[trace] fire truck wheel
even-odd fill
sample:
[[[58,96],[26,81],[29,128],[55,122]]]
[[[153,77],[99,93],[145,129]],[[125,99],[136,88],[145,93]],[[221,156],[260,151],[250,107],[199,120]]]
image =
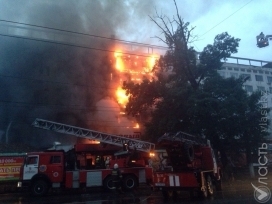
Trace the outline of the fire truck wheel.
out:
[[[206,179],[207,181],[207,187],[208,195],[212,196],[213,194],[214,196],[214,187],[213,182],[210,175],[208,175]]]
[[[194,159],[194,150],[192,145],[188,143],[184,143],[184,149],[186,157],[186,159],[189,161],[187,162],[192,162]]]
[[[137,184],[137,178],[136,180],[135,176],[131,175],[127,175],[127,177],[126,175],[123,181],[123,185],[126,190],[132,190],[136,188]]]
[[[112,178],[110,176],[108,177],[103,181],[103,185],[106,190],[113,190],[114,188],[114,186]]]
[[[46,194],[49,188],[49,186],[47,182],[43,180],[38,180],[34,181],[34,182],[31,187],[31,191],[33,195],[38,196],[42,196]]]

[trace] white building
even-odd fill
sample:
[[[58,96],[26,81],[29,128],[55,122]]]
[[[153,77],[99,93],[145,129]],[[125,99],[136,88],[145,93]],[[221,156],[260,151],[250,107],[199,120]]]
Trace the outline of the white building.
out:
[[[232,77],[237,78],[241,76],[250,78],[246,80],[243,87],[249,94],[259,90],[263,94],[262,100],[263,106],[266,106],[272,110],[272,62],[257,60],[244,58],[234,57],[230,57],[217,72],[224,78]],[[272,133],[272,123],[267,130]],[[266,116],[270,119],[272,119],[272,112]],[[268,139],[272,140],[272,134],[271,134]]]

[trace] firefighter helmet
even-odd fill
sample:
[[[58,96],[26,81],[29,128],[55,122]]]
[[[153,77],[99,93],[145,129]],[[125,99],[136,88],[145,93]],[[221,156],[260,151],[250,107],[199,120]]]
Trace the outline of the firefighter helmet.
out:
[[[114,165],[114,169],[117,169],[118,168],[118,164],[116,162]]]

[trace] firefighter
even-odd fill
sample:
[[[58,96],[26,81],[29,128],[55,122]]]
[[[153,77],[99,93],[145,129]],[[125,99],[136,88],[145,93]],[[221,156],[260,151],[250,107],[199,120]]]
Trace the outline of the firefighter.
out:
[[[118,164],[116,163],[115,162],[114,167],[111,174],[113,182],[114,188],[115,189],[121,190],[121,187],[122,175],[119,168],[118,169]]]
[[[110,168],[110,158],[108,157],[106,157],[105,164],[105,168],[108,169]]]
[[[260,40],[263,41],[265,40],[265,36],[262,31],[259,36],[260,36]]]
[[[100,168],[104,165],[104,163],[101,156],[98,155],[95,160],[95,166],[96,168]],[[101,165],[102,163],[102,166]]]

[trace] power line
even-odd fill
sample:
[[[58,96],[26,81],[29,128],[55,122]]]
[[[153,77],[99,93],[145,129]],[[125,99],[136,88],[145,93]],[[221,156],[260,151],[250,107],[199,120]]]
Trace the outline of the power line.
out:
[[[61,106],[62,107],[64,108],[62,109],[69,108],[69,110],[87,111],[94,112],[104,111],[111,112],[120,112],[121,107],[117,107],[99,106],[94,106],[96,107],[92,109],[90,108],[84,108],[80,105],[73,105],[55,104],[50,104],[25,102],[21,101],[14,101],[4,100],[0,100],[0,103],[5,103],[12,104],[13,107],[19,107],[17,108],[26,107],[36,107],[34,108],[42,107],[46,108],[50,107],[50,108],[54,107],[59,110]],[[14,104],[18,104],[22,106],[14,106]],[[104,109],[99,109],[101,108],[106,108]],[[0,105],[1,107],[1,104]]]
[[[83,33],[76,32],[59,29],[56,29],[48,27],[35,25],[11,21],[4,20],[0,20],[0,21],[4,22],[21,24],[22,25],[32,26],[59,31],[76,34],[104,39],[117,41],[121,42],[130,43],[137,45],[153,47],[163,49],[169,49],[166,47],[160,46],[141,43],[136,42],[128,41],[112,38],[102,37],[104,36],[91,35]],[[116,51],[104,49],[90,47],[79,45],[54,41],[42,39],[33,38],[21,36],[12,35],[4,34],[0,34],[0,36],[22,39],[51,43],[62,45],[77,47],[87,49],[91,49],[91,50],[107,52],[115,53]],[[41,107],[52,106],[56,107],[57,108],[61,107],[66,108],[77,107],[77,105],[72,105],[66,106],[68,105],[52,104],[54,105],[42,104],[32,103],[13,101],[8,101],[2,100],[0,103],[10,103],[14,108],[14,104],[18,105],[19,104],[18,108],[20,107],[35,106],[35,108]],[[146,57],[150,57],[150,55],[135,54],[128,52],[117,52],[119,53],[133,55]],[[4,77],[19,78],[25,80],[29,80],[29,78],[25,78],[12,76],[7,76],[1,75],[0,77]],[[80,108],[74,108],[72,109],[80,111],[84,110],[88,110],[93,111],[95,110],[83,108],[78,107]],[[127,128],[127,126],[117,126],[119,125],[114,126],[106,125],[106,127],[110,127]],[[98,111],[116,112],[116,111],[104,109],[104,110],[99,109],[95,111]],[[34,81],[34,80],[43,81],[48,83],[52,83],[53,82],[38,79],[30,79]],[[104,121],[102,122],[111,123],[116,123],[116,121]],[[59,83],[69,85],[73,85],[71,84],[60,82],[54,82],[55,83]],[[93,121],[97,122],[97,120],[86,120],[89,121]],[[78,86],[87,86],[85,85],[75,85]],[[101,106],[99,107],[103,107],[105,106]],[[115,109],[118,108],[117,106]],[[105,125],[102,126],[105,127]]]
[[[32,78],[22,77],[15,76],[5,75],[0,74],[0,77],[9,78],[17,79],[21,80],[25,80],[31,83],[30,80],[33,81],[48,83],[52,83],[64,85],[73,86],[73,87],[75,86],[89,88],[103,89],[110,90],[116,90],[116,88],[105,87],[101,87],[88,85],[83,84],[83,85],[78,84],[74,84],[62,82],[56,81],[45,80]]]
[[[101,36],[97,35],[89,34],[78,32],[67,30],[55,28],[44,26],[37,25],[33,24],[24,23],[13,21],[2,19],[0,19],[1,22],[12,23],[16,24],[29,26],[41,28],[46,29],[57,31],[65,32],[68,33],[81,35],[86,36],[98,38],[104,39],[117,41],[122,42],[134,44],[144,46],[148,46],[158,48],[164,49],[168,49],[168,47],[156,45],[149,44],[136,42],[134,41],[130,41],[124,40],[113,38]]]
[[[109,90],[109,89],[116,90],[115,88],[105,87],[98,87],[86,85],[76,85],[62,82],[52,81],[42,80],[40,79],[26,78],[14,76],[4,75],[0,75],[0,77],[11,78],[17,79],[31,81],[29,80],[36,81],[41,81],[47,83],[55,83],[64,85],[75,86],[79,86],[93,88],[101,88]],[[7,101],[1,100],[0,102],[5,103],[22,104],[23,104],[26,106],[56,106],[59,108],[60,106],[64,108],[66,107],[71,109],[71,107],[79,106],[77,105],[71,105],[67,106],[59,104],[42,104],[32,103],[13,101]],[[94,111],[94,110],[83,108],[72,108],[75,110],[79,110],[77,111],[84,110]],[[11,36],[8,36],[9,37],[24,38],[26,37]],[[112,111],[110,110],[105,110],[97,109],[100,111]],[[0,35],[5,36],[7,36],[8,35],[4,35],[0,34]],[[110,51],[108,50],[102,50],[104,51]],[[35,39],[29,39],[32,40],[37,40]],[[117,111],[113,111],[111,112],[115,112]],[[107,108],[109,107],[104,106]],[[26,39],[28,39],[27,37]],[[101,50],[103,49],[99,49]],[[138,54],[137,56],[139,56]],[[100,107],[102,107],[101,105]]]
[[[199,37],[201,37],[208,33],[209,32],[222,23],[235,14],[246,6],[254,0],[251,0],[237,10],[228,16],[220,22],[211,28],[203,34]]]
[[[130,52],[126,52],[110,50],[98,48],[89,47],[80,45],[73,44],[69,43],[65,43],[56,41],[53,41],[41,39],[32,38],[20,36],[10,35],[4,34],[0,34],[0,36],[15,38],[30,40],[35,41],[41,42],[45,42],[55,44],[69,46],[81,48],[86,49],[98,51],[108,52],[113,53],[118,53],[130,55],[137,56],[146,57],[150,57],[150,55],[136,54]],[[157,58],[156,56],[153,57]]]
[[[72,46],[82,48],[94,50],[99,51],[110,52],[112,53],[117,51],[109,50],[105,49],[95,48],[67,43],[60,42],[47,40],[43,39],[32,38],[23,36],[12,35],[4,34],[0,34],[0,36],[9,37],[28,40],[44,42],[62,45]],[[129,41],[120,40],[112,38],[108,38],[100,36],[90,35],[87,34],[70,31],[63,30],[59,29],[55,29],[47,27],[40,26],[10,21],[4,20],[0,20],[1,21],[12,23],[16,23],[24,25],[33,26],[60,31],[65,32],[83,35],[94,37],[97,37],[111,40],[115,40],[123,42],[127,42],[136,44],[141,45],[150,46],[160,48],[167,48],[160,46],[156,46],[148,44],[140,43]],[[13,101],[8,101],[2,100],[0,102],[4,103],[21,104],[25,105],[20,107],[31,106],[48,106],[65,107],[76,107],[76,105],[71,106],[73,105],[68,106],[56,104],[51,105],[32,103]],[[146,57],[150,57],[150,55],[145,55],[122,52],[117,52],[119,53],[133,55]],[[0,75],[0,77],[20,78],[21,79],[25,80],[29,80],[30,78],[15,77],[15,76]],[[48,83],[52,83],[52,82],[43,80],[35,79],[31,79],[31,80],[35,81],[33,80],[43,81]],[[75,109],[73,110],[89,110],[85,108],[79,108]],[[59,83],[69,85],[73,85],[71,84],[60,82],[54,82],[55,83]],[[103,110],[99,109],[99,111],[110,111],[108,110]],[[79,86],[87,86],[85,85],[76,85]]]

